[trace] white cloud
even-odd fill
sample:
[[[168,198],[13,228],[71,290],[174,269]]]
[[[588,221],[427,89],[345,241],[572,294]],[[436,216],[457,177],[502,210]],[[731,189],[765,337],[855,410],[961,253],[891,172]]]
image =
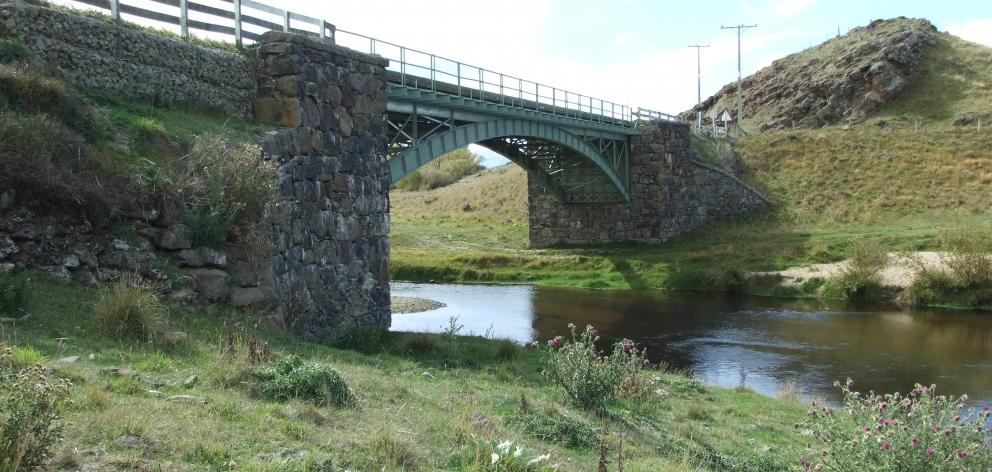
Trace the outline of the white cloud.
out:
[[[985,18],[972,20],[958,24],[952,24],[947,26],[947,31],[963,39],[992,47],[992,18]]]

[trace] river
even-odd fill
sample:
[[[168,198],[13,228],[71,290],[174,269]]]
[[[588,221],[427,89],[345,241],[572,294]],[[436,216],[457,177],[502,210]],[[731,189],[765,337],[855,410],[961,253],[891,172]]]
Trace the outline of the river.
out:
[[[879,392],[908,391],[915,383],[938,384],[938,392],[950,395],[968,394],[972,405],[992,401],[992,314],[944,310],[913,310],[880,306],[854,306],[811,300],[791,300],[706,293],[651,291],[604,291],[546,287],[395,283],[391,284],[393,295],[429,298],[445,303],[446,307],[428,312],[393,315],[392,330],[439,332],[449,327],[451,316],[463,327],[461,333],[510,339],[522,343],[546,340],[557,335],[567,335],[567,324],[594,325],[607,338],[630,338],[647,347],[653,362],[663,361],[675,369],[686,369],[708,384],[729,388],[743,385],[768,396],[792,388],[802,398],[816,397],[836,402],[839,398],[832,382],[852,377],[860,390],[874,389]]]

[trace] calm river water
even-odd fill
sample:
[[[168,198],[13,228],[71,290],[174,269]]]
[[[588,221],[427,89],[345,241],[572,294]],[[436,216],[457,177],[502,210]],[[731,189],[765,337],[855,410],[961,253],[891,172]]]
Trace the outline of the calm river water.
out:
[[[706,293],[647,291],[605,291],[517,286],[448,285],[392,283],[393,295],[425,297],[448,304],[445,308],[423,313],[393,315],[392,330],[441,332],[455,315],[465,334],[489,335],[525,343],[567,334],[567,323],[592,324],[607,337],[627,337],[647,346],[653,361],[663,360],[675,368],[688,369],[707,383],[730,388],[743,384],[763,394],[774,395],[790,383],[803,395],[837,400],[832,382],[852,377],[860,388],[883,392],[908,391],[914,383],[937,383],[939,391],[950,395],[969,394],[972,405],[992,401],[992,314],[934,310],[919,311],[878,307],[853,307],[806,300],[787,300]]]

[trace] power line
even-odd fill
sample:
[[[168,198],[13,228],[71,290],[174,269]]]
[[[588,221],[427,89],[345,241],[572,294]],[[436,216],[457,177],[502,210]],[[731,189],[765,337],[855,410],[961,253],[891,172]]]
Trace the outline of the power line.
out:
[[[701,104],[701,49],[704,48],[710,47],[710,45],[689,45],[688,48],[696,48],[697,52],[697,107]],[[702,125],[702,121],[703,113],[701,109],[697,113],[697,124],[701,129]]]
[[[750,28],[757,28],[757,24],[753,25],[721,26],[721,29],[736,29],[738,37],[738,79],[737,118],[736,116],[738,133],[739,133],[742,128],[743,109],[742,92],[741,52],[741,37],[743,30]]]

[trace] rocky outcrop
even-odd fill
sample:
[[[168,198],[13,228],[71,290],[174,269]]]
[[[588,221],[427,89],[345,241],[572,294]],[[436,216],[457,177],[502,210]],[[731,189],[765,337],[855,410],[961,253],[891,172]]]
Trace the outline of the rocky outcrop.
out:
[[[928,20],[898,18],[889,20],[878,20],[814,47],[778,60],[742,81],[746,129],[761,131],[769,129],[812,128],[843,122],[856,122],[864,119],[869,113],[890,102],[904,90],[920,72],[926,53],[938,42],[940,33]],[[733,114],[737,106],[737,83],[731,83],[696,107],[682,114],[685,119],[695,120],[697,112],[702,111],[708,120],[712,113],[730,109]]]

